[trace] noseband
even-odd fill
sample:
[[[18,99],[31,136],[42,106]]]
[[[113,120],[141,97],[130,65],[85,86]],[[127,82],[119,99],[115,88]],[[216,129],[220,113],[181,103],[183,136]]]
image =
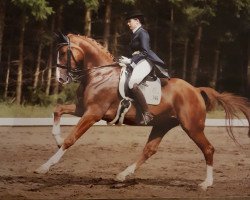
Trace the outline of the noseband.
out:
[[[72,79],[72,81],[76,82],[80,80],[82,78],[83,74],[82,66],[81,65],[77,65],[78,63],[75,58],[72,52],[70,39],[67,36],[67,42],[59,44],[57,49],[58,53],[57,58],[57,67],[68,70],[67,71],[67,75]],[[59,52],[60,48],[67,45],[67,60],[66,65],[60,64],[59,59]],[[71,57],[76,64],[76,68],[74,69],[72,69],[71,62]]]

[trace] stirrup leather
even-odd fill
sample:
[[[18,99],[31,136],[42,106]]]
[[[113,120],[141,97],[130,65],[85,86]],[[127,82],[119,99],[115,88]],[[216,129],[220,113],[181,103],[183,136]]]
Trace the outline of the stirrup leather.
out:
[[[146,112],[142,113],[142,119],[140,123],[142,125],[147,125],[148,124],[153,120],[154,116],[149,112]]]

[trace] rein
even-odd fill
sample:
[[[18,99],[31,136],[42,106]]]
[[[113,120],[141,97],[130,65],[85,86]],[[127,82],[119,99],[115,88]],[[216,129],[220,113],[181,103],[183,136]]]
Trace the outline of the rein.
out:
[[[80,79],[86,76],[88,76],[88,75],[93,73],[97,70],[101,68],[113,67],[118,66],[119,66],[119,63],[117,62],[115,62],[111,64],[97,66],[90,69],[83,69],[82,72],[85,71],[85,72],[81,74],[77,80],[75,80],[75,82],[80,81]]]

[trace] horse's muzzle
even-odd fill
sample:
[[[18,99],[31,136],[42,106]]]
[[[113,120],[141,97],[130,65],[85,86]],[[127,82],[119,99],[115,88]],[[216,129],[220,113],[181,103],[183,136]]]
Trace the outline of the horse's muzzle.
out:
[[[62,69],[64,70],[62,70],[57,68],[56,71],[56,73],[57,81],[62,84],[67,84],[72,82],[72,78],[67,74],[67,70]]]
[[[58,82],[62,84],[68,84],[72,82],[71,76],[70,78],[69,76],[65,79],[67,80],[65,80],[61,78],[58,79]]]

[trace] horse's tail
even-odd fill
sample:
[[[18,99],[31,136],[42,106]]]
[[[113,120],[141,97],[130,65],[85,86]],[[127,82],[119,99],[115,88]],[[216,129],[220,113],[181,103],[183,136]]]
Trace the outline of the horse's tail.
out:
[[[250,103],[247,98],[242,97],[229,93],[226,92],[220,93],[213,89],[208,87],[200,87],[200,92],[205,102],[207,111],[209,111],[214,110],[217,104],[221,105],[224,108],[225,112],[225,118],[228,122],[226,128],[229,135],[234,141],[236,141],[232,131],[232,120],[234,117],[239,118],[239,111],[243,113],[248,121],[249,126],[250,124]],[[248,135],[250,138],[250,127],[248,131]]]

